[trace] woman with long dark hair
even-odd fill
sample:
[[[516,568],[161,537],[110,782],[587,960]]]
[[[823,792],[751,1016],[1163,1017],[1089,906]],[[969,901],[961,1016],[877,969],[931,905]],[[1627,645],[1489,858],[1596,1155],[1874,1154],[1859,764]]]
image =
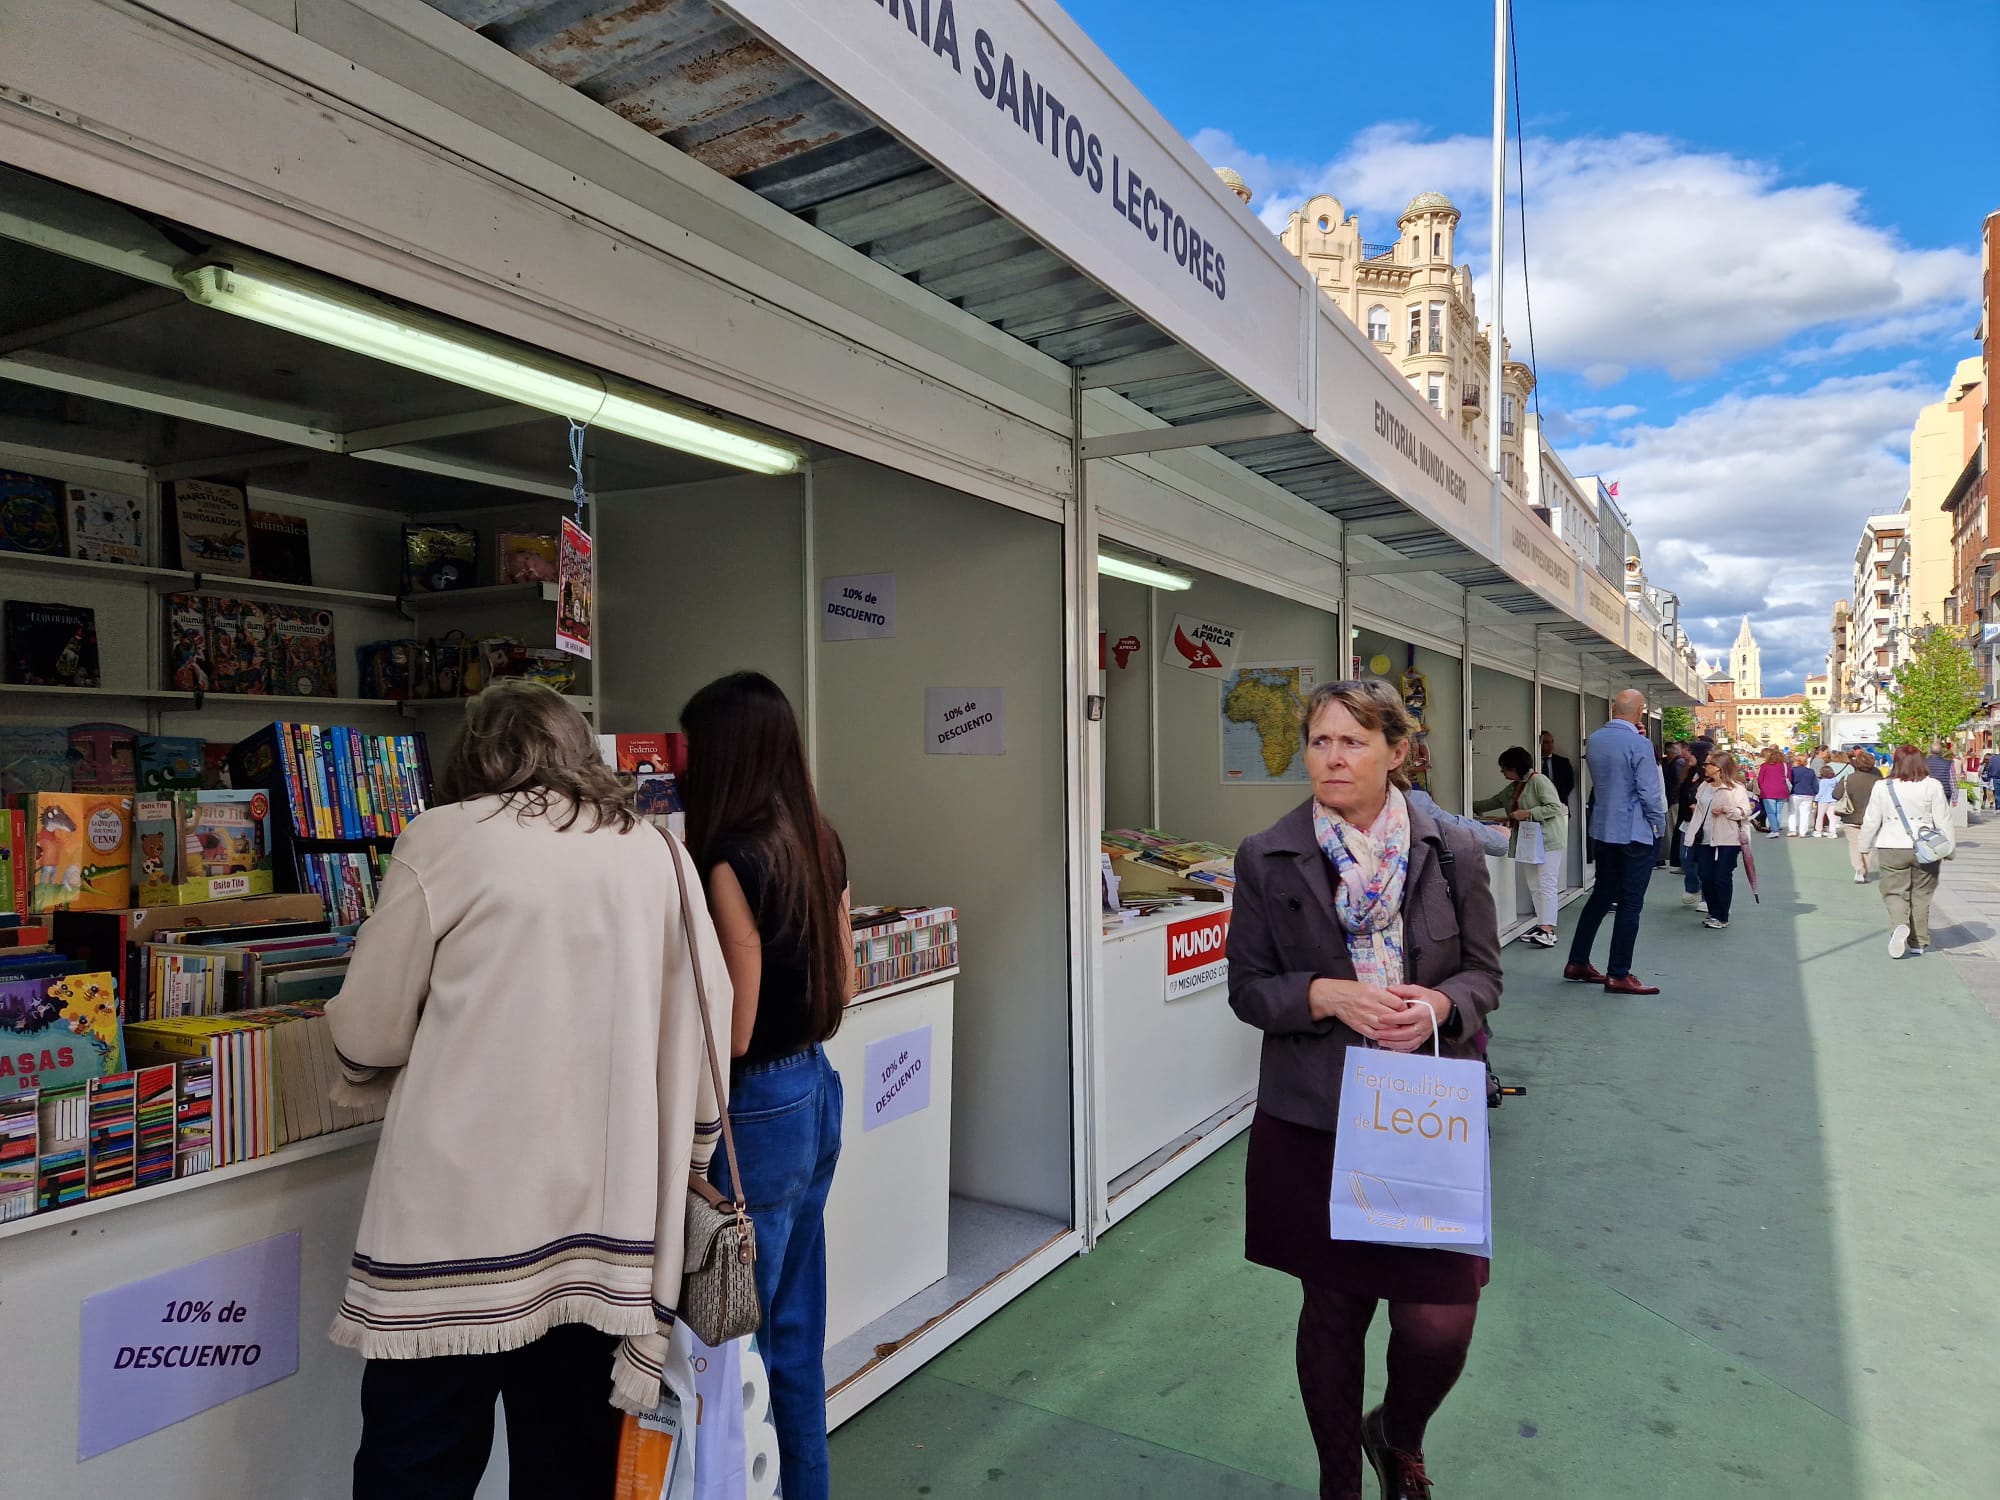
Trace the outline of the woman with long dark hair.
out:
[[[786,1500],[824,1500],[829,1491],[823,1359],[826,1311],[824,1210],[840,1148],[843,1090],[820,1045],[837,1030],[852,990],[854,968],[844,851],[819,809],[796,717],[781,689],[760,673],[741,672],[717,680],[696,693],[679,716],[689,742],[685,802],[688,844],[702,873],[734,990],[730,1111],[745,1196],[757,1233],[756,1281],[765,1317],[760,1340],[769,1372]],[[726,1161],[714,1167],[716,1186],[732,1193]]]

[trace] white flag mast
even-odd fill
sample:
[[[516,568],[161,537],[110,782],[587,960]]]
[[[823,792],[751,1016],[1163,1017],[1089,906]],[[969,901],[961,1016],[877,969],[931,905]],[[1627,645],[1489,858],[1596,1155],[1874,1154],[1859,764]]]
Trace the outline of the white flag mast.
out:
[[[1494,475],[1493,485],[1494,513],[1500,513],[1504,351],[1504,255],[1506,204],[1506,126],[1508,17],[1510,0],[1496,0],[1493,66],[1493,89],[1490,354],[1486,408],[1488,419],[1487,459]]]

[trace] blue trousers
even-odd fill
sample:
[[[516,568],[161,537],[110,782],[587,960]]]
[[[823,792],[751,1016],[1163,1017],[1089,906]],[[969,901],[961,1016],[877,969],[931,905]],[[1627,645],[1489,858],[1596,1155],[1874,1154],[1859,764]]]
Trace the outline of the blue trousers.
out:
[[[756,1282],[764,1317],[758,1343],[769,1372],[773,1417],[780,1453],[780,1480],[785,1500],[828,1500],[830,1485],[825,1403],[824,1355],[827,1283],[824,1211],[839,1153],[844,1095],[841,1080],[818,1046],[775,1062],[737,1066],[732,1070],[730,1119],[757,1241]],[[732,1191],[726,1158],[719,1146],[710,1177],[725,1194]]]
[[[1596,881],[1576,927],[1568,962],[1577,965],[1590,965],[1591,951],[1599,926],[1615,900],[1617,908],[1605,974],[1613,979],[1629,976],[1645,897],[1654,866],[1655,843],[1649,841],[1620,844],[1599,843]]]
[[[1733,876],[1741,850],[1739,845],[1713,846],[1703,842],[1696,845],[1694,851],[1700,876],[1702,894],[1708,906],[1709,915],[1723,921],[1728,921],[1733,897]]]

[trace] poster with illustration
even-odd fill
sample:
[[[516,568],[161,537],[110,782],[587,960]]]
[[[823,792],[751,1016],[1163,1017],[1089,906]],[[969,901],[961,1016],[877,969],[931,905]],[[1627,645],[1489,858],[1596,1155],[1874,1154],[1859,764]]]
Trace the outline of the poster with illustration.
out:
[[[559,599],[556,644],[560,650],[585,659],[590,659],[594,582],[591,537],[574,521],[566,517],[562,519],[558,564]]]

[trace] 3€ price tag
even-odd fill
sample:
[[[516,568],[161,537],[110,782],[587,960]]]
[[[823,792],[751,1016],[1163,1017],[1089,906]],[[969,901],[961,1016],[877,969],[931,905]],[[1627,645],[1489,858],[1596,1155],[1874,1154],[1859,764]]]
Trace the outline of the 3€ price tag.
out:
[[[85,1299],[81,1305],[78,1456],[83,1461],[296,1373],[299,1355],[298,1317],[301,1235],[295,1230]]]

